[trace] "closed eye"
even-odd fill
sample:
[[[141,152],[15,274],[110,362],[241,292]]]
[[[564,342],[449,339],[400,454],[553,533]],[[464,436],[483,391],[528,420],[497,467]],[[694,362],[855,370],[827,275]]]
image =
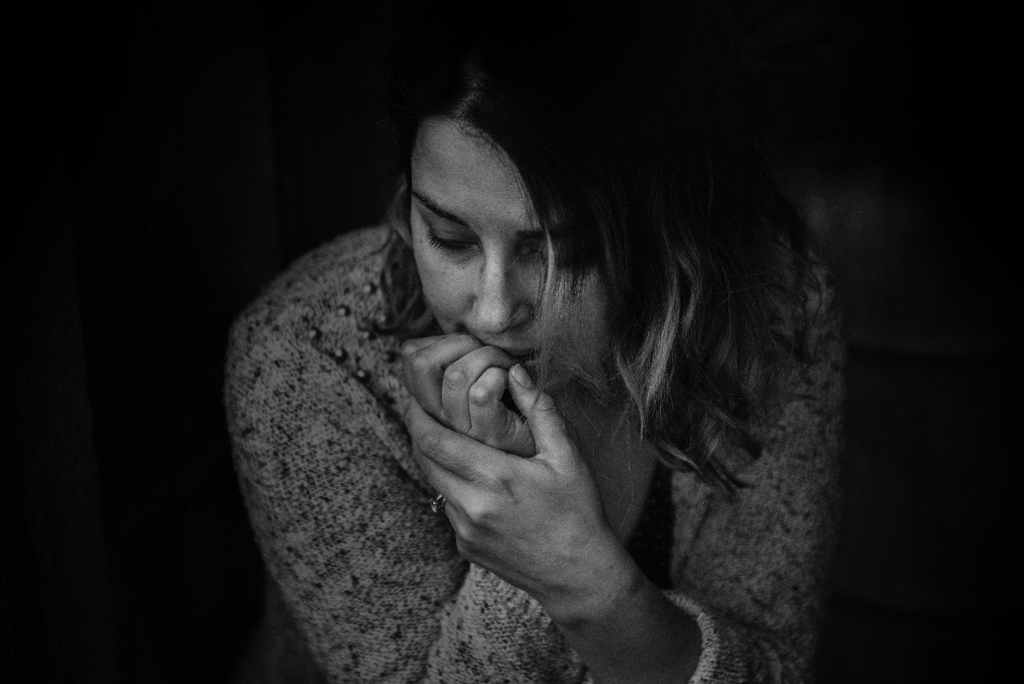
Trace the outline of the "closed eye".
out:
[[[435,248],[440,250],[454,252],[460,252],[468,250],[475,246],[475,242],[466,240],[455,240],[439,237],[432,228],[428,228],[427,233],[427,238],[430,245]]]

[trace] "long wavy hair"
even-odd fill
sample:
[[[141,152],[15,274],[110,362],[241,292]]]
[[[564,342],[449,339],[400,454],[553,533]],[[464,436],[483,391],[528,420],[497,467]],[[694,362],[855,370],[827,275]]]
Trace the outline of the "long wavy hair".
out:
[[[760,449],[750,429],[750,417],[765,406],[781,366],[801,360],[807,316],[803,295],[810,283],[805,233],[791,205],[780,196],[745,124],[742,80],[735,69],[729,41],[701,5],[682,2],[588,3],[577,11],[563,3],[548,2],[494,19],[450,3],[409,13],[391,59],[386,93],[397,142],[398,172],[389,220],[393,229],[381,282],[387,309],[382,331],[407,337],[422,334],[433,325],[408,244],[410,159],[418,128],[427,116],[445,116],[486,137],[506,153],[518,171],[538,224],[548,237],[548,273],[540,297],[541,355],[537,368],[542,382],[549,380],[551,367],[565,368],[600,401],[623,408],[669,467],[693,469],[708,481],[732,491],[741,484],[719,457],[724,443],[734,437],[756,459]],[[597,280],[608,302],[601,321],[579,305],[588,284]]]

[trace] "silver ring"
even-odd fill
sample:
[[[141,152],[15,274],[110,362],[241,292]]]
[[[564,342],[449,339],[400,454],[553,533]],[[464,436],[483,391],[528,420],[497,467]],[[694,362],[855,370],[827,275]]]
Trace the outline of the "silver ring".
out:
[[[435,497],[430,500],[430,506],[432,513],[436,514],[443,513],[446,501],[445,497],[439,494]]]

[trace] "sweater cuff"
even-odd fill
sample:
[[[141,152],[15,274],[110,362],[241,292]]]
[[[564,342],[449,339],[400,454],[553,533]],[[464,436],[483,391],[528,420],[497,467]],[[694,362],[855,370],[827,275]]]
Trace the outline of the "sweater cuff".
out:
[[[716,678],[716,672],[720,671],[719,664],[721,652],[721,635],[713,618],[695,602],[686,596],[674,591],[668,591],[664,594],[678,607],[688,614],[696,621],[701,632],[701,652],[695,672],[689,680],[689,684],[720,684],[720,680]],[[595,684],[591,674],[587,671],[583,684]]]
[[[696,670],[689,680],[689,684],[708,684],[716,681],[715,674],[718,669],[721,653],[721,635],[713,618],[694,601],[688,597],[675,591],[669,591],[665,594],[672,602],[695,620],[701,632],[701,651]]]

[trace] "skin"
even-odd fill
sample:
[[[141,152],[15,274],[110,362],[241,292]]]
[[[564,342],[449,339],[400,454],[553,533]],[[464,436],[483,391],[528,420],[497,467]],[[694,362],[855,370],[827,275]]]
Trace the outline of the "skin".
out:
[[[461,555],[536,597],[599,682],[686,682],[692,674],[700,654],[700,633],[695,623],[649,582],[622,546],[636,525],[654,471],[650,450],[611,412],[591,406],[579,392],[567,391],[556,399],[539,389],[521,364],[538,345],[535,302],[546,267],[543,235],[531,222],[530,206],[513,165],[498,146],[452,120],[438,117],[422,122],[412,154],[410,238],[425,298],[445,335],[408,341],[402,348],[404,379],[412,397],[402,409],[418,462],[434,488],[448,500],[445,508]],[[500,399],[507,388],[521,415],[507,409]]]

